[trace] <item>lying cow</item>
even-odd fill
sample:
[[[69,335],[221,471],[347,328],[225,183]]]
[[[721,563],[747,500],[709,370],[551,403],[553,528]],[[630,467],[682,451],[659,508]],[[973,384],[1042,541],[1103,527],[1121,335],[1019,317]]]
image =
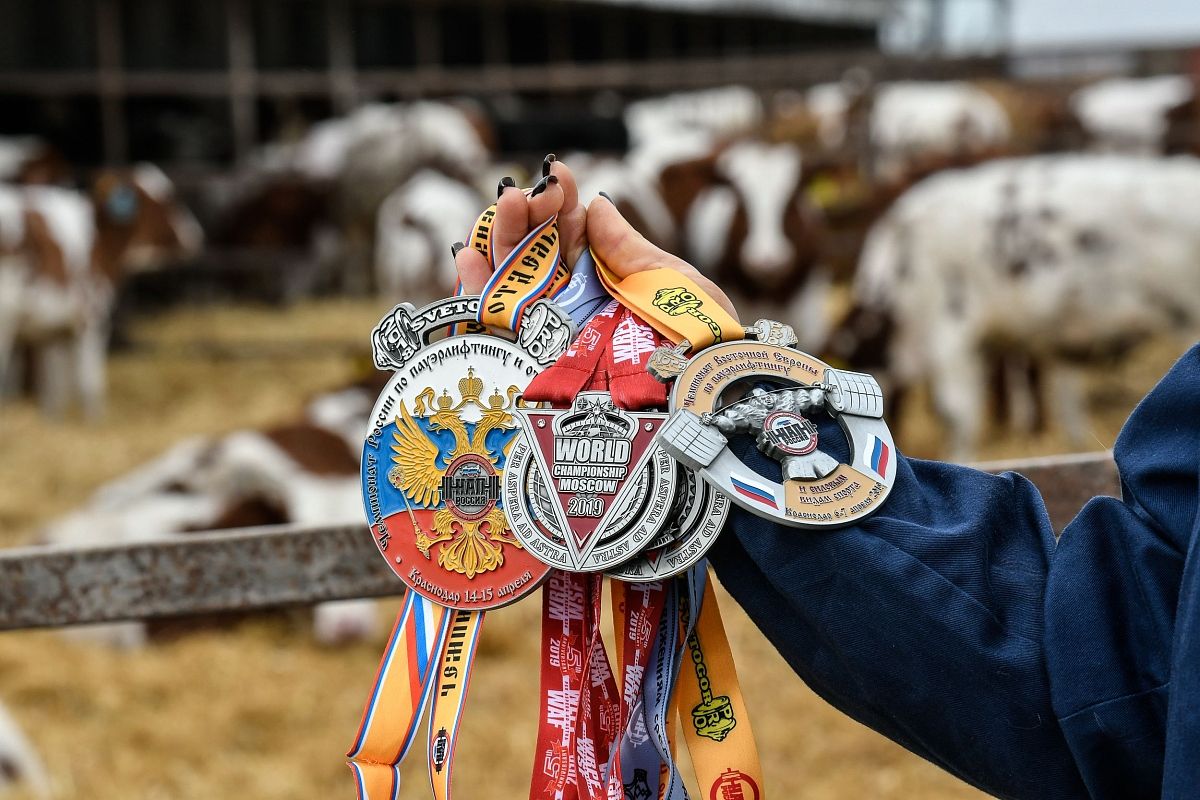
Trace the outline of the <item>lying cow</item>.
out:
[[[217,438],[196,438],[177,444],[157,459],[99,489],[86,506],[45,526],[40,541],[59,545],[110,544],[171,536],[184,536],[193,531],[285,524],[314,525],[352,524],[362,520],[358,458],[367,418],[381,384],[372,381],[314,398],[300,421],[263,430],[241,430]],[[313,609],[316,640],[328,644],[367,637],[376,631],[376,608],[370,600],[321,603]],[[175,620],[164,622],[130,622],[76,629],[73,636],[127,648],[140,646],[156,633],[177,631],[188,622]]]
[[[867,241],[854,290],[854,310],[830,341],[830,354],[858,368],[880,372],[897,389],[928,380],[934,404],[949,426],[951,454],[962,459],[972,455],[981,429],[990,351],[997,350],[1043,367],[1067,433],[1077,446],[1086,442],[1078,364],[1117,354],[1149,336],[1174,332],[1193,337],[1200,328],[1200,233],[1192,211],[1200,201],[1200,160],[1185,157],[1160,159],[1119,156],[1047,156],[999,161],[931,177],[905,194],[873,229]]]
[[[104,173],[96,180],[90,198],[71,190],[42,186],[0,186],[0,390],[13,385],[19,347],[33,352],[42,406],[49,413],[62,414],[75,394],[88,416],[98,417],[103,411],[109,321],[117,286],[127,271],[151,268],[173,256],[195,253],[202,244],[202,233],[193,216],[176,200],[172,184],[160,170],[150,165],[140,165],[128,171]]]

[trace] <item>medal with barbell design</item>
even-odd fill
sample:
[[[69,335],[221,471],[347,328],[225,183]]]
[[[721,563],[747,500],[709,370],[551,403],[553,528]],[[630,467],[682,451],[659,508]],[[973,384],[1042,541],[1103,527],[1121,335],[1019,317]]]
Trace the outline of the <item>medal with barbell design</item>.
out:
[[[789,526],[817,529],[842,527],[871,515],[883,504],[895,481],[895,446],[883,416],[883,393],[872,375],[835,369],[816,358],[793,348],[796,339],[787,326],[764,320],[746,329],[753,339],[716,344],[687,360],[681,347],[660,350],[650,364],[656,376],[676,381],[670,397],[671,418],[659,434],[660,443],[678,462],[691,469],[734,502],[753,513]],[[729,436],[753,435],[760,451],[779,462],[781,479],[766,477],[739,458],[729,447]],[[850,461],[843,464],[821,449],[819,432],[811,417],[824,413],[836,421],[849,443]]]

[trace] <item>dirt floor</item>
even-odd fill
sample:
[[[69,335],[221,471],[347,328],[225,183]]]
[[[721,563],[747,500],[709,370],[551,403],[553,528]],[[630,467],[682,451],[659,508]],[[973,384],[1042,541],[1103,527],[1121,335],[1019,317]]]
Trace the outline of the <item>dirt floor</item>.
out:
[[[58,798],[145,800],[184,798],[320,798],[353,796],[343,759],[383,644],[380,640],[337,650],[316,647],[301,614],[250,622],[232,631],[200,634],[136,653],[116,653],[68,642],[49,632],[0,635],[0,697],[28,731],[48,764]],[[298,412],[308,394],[343,383],[367,366],[366,337],[384,306],[342,301],[303,305],[283,312],[251,308],[182,311],[141,323],[133,330],[134,347],[111,359],[110,411],[102,422],[46,421],[28,404],[0,409],[0,547],[30,541],[39,524],[83,501],[93,488],[158,453],[184,436],[276,422]],[[981,794],[832,710],[798,680],[728,597],[721,598],[765,766],[768,797],[804,800],[843,798],[973,798]],[[455,784],[463,798],[515,798],[526,793],[534,729],[537,603],[526,602],[489,616],[461,745]],[[1144,346],[1124,368],[1096,375],[1091,392],[1093,449],[1111,447],[1123,418],[1182,349],[1176,343]],[[1022,437],[993,433],[980,457],[1004,458],[1060,452],[1067,447],[1057,434]],[[908,409],[901,448],[921,456],[937,456],[940,436],[935,422],[920,408]],[[426,797],[425,781],[414,758],[402,797]]]

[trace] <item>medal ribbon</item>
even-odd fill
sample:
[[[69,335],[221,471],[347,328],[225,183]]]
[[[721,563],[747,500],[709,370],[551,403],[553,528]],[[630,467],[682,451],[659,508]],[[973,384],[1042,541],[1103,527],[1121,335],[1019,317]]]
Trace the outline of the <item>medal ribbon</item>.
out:
[[[576,745],[577,723],[585,671],[587,614],[585,610],[586,585],[578,575],[552,569],[543,588],[541,639],[542,657],[540,683],[540,719],[529,797],[533,800],[574,800],[578,799]]]
[[[692,758],[702,796],[712,798],[740,797],[761,798],[765,796],[763,777],[756,745],[711,581],[707,581],[697,627],[687,638],[686,666],[681,669],[678,691],[680,706],[679,713],[687,745]]]
[[[695,351],[716,343],[740,340],[745,336],[742,326],[689,276],[670,268],[657,268],[634,273],[621,279],[592,251],[598,276],[610,293],[674,344],[687,340]]]
[[[406,595],[387,645],[353,745],[347,754],[355,780],[359,800],[392,800],[399,792],[399,765],[411,747],[433,680],[434,671],[451,616],[448,609],[425,600],[410,589]]]
[[[615,631],[620,638],[616,649],[621,679],[621,699],[617,730],[621,733],[609,748],[606,795],[609,800],[624,800],[623,770],[626,750],[630,753],[631,765],[642,763],[639,752],[652,752],[655,748],[649,741],[644,724],[642,700],[644,678],[653,647],[658,638],[668,594],[664,582],[631,584],[612,579],[610,586]]]
[[[484,613],[460,610],[449,612],[449,627],[435,679],[429,727],[428,751],[429,773],[435,800],[448,800],[451,795],[451,778],[454,750],[484,619]]]
[[[603,575],[598,573],[568,573],[587,588],[589,599],[586,629],[589,640],[577,722],[576,752],[577,756],[579,797],[591,800],[599,800],[605,796],[606,772],[610,755],[620,733],[621,703],[614,677],[600,631],[600,620],[602,613]]]

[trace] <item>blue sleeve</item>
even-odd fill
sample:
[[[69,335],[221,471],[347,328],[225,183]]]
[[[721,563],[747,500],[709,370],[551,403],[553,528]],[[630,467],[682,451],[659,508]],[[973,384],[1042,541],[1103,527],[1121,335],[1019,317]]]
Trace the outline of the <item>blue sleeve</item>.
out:
[[[1200,738],[1200,620],[1191,639],[1179,642],[1175,616],[1186,552],[1195,537],[1200,423],[1200,350],[1193,349],[1138,408],[1121,435],[1116,451],[1126,498],[1094,499],[1067,528],[1057,548],[1041,497],[1019,474],[989,475],[968,468],[901,458],[893,494],[878,514],[855,527],[818,533],[777,526],[742,511],[735,512],[711,559],[722,582],[801,677],[832,705],[977,787],[1002,798],[1118,798],[1195,796]],[[1190,689],[1182,700],[1169,687],[1173,669],[1190,646]],[[779,469],[743,442],[741,455],[767,475]]]

